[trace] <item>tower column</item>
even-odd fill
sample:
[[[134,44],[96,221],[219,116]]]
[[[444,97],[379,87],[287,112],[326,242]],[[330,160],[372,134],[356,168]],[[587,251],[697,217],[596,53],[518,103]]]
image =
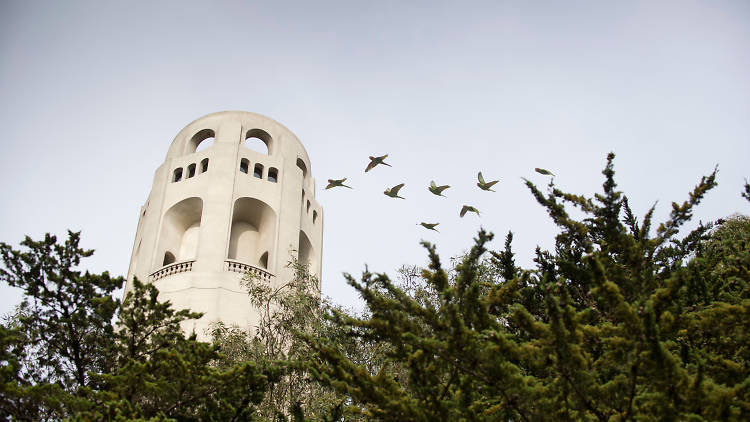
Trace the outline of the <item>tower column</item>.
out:
[[[203,217],[201,223],[200,237],[197,260],[194,264],[196,271],[214,271],[219,272],[224,270],[228,241],[231,229],[232,207],[237,150],[240,138],[241,126],[239,122],[227,121],[219,125],[213,147],[213,158],[209,163],[209,171],[211,175],[211,182],[203,194]]]
[[[286,267],[290,259],[289,253],[293,250],[299,251],[300,214],[305,212],[301,194],[303,187],[302,171],[294,163],[297,157],[287,157],[284,175],[283,184],[284,190],[282,194],[282,201],[279,213],[279,225],[278,246],[279,252],[284,252],[277,256],[277,280],[286,280],[294,277],[294,270]]]

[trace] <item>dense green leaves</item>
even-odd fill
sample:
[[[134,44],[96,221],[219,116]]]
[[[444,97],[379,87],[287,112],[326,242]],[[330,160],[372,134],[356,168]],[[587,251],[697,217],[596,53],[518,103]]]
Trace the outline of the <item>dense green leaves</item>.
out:
[[[55,236],[47,235],[43,241],[23,240],[24,251],[18,251],[5,244],[0,244],[4,267],[0,271],[0,277],[10,285],[24,288],[25,300],[0,328],[0,412],[3,420],[33,421],[46,420],[94,420],[205,421],[252,420],[257,415],[256,406],[262,399],[268,386],[267,369],[250,362],[237,362],[231,365],[217,365],[223,358],[216,345],[196,341],[194,335],[186,337],[179,325],[184,321],[201,315],[185,310],[175,311],[169,302],[158,302],[156,287],[135,280],[121,307],[109,294],[123,282],[121,278],[79,272],[74,269],[92,252],[78,247],[80,234],[70,232],[66,243],[58,244]],[[115,326],[113,316],[119,310]]]
[[[88,372],[105,370],[106,366],[106,356],[103,352],[113,333],[112,319],[120,303],[109,295],[122,285],[123,279],[110,277],[108,273],[98,274],[82,273],[76,270],[82,258],[90,256],[94,251],[79,248],[80,233],[69,232],[69,238],[62,244],[58,244],[56,237],[48,234],[40,241],[35,241],[27,237],[20,245],[27,247],[26,251],[15,250],[5,243],[0,243],[0,253],[5,268],[0,268],[0,280],[11,286],[24,289],[24,300],[19,307],[12,324],[20,329],[23,334],[25,357],[22,368],[23,375],[35,383],[57,383],[67,389],[89,386]]]
[[[77,414],[95,420],[116,415],[143,418],[162,417],[180,421],[229,420],[251,420],[255,412],[254,405],[260,401],[267,383],[267,377],[251,362],[235,365],[227,369],[217,369],[213,363],[221,357],[215,346],[190,339],[184,339],[169,347],[156,350],[147,360],[130,360],[113,373],[98,376],[102,387],[93,397],[91,410]]]
[[[706,193],[715,185],[716,172],[702,179],[683,204],[673,203],[670,218],[650,233],[653,208],[638,222],[624,195],[616,189],[611,154],[604,173],[603,193],[590,198],[561,191],[551,181],[546,194],[527,180],[527,186],[560,229],[553,251],[536,250],[536,268],[520,269],[513,263],[512,235],[507,236],[504,250],[483,258],[491,234],[480,232],[472,249],[451,272],[443,268],[433,246],[426,243],[431,265],[423,273],[422,294],[411,294],[382,274],[365,273],[360,281],[348,278],[367,304],[368,315],[358,318],[331,312],[330,319],[348,328],[351,335],[382,344],[394,371],[376,371],[343,355],[332,341],[309,339],[316,353],[310,368],[317,379],[352,398],[352,406],[373,419],[384,420],[745,420],[750,416],[747,327],[750,320],[748,223],[745,217],[730,218],[715,225],[702,225],[680,238],[678,234]],[[570,216],[567,206],[577,207],[585,216],[581,220]]]
[[[180,327],[180,323],[185,320],[199,318],[203,315],[185,310],[175,311],[169,302],[158,302],[158,291],[153,284],[145,284],[134,278],[132,285],[133,291],[126,296],[118,316],[114,338],[115,356],[118,361],[119,365],[123,365],[129,360],[142,361],[152,357],[155,353],[176,343],[184,337]]]

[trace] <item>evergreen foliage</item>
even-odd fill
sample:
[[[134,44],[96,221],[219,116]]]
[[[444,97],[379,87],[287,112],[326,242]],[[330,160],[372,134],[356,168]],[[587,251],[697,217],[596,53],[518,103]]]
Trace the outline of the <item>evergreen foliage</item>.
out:
[[[445,270],[432,244],[425,243],[431,264],[422,272],[426,301],[408,293],[383,274],[364,273],[360,281],[347,277],[366,303],[369,314],[364,318],[331,311],[329,319],[348,330],[348,335],[385,344],[389,361],[405,370],[405,376],[366,367],[345,356],[331,340],[307,337],[316,353],[309,366],[316,379],[352,398],[351,408],[374,420],[609,420],[747,420],[750,416],[750,387],[747,328],[750,314],[748,219],[739,217],[699,226],[681,238],[678,230],[690,219],[693,209],[715,184],[716,171],[702,179],[683,204],[673,203],[670,218],[651,233],[653,207],[640,221],[636,219],[625,196],[616,189],[611,153],[604,174],[603,192],[591,198],[563,192],[551,181],[546,194],[526,180],[527,187],[559,228],[554,251],[537,250],[534,269],[519,269],[513,261],[512,234],[507,236],[504,250],[483,258],[492,235],[480,230],[474,246],[452,272]],[[566,207],[578,208],[586,218],[574,219]]]
[[[0,281],[23,290],[25,298],[20,305],[14,322],[23,336],[23,344],[25,355],[21,371],[31,382],[57,384],[69,391],[89,385],[89,372],[105,370],[106,366],[106,356],[103,352],[113,333],[111,321],[120,303],[109,295],[123,283],[122,277],[110,277],[107,272],[100,274],[83,273],[74,269],[80,264],[81,259],[92,255],[94,250],[84,250],[79,246],[80,233],[69,232],[68,240],[58,245],[56,237],[48,234],[40,241],[35,241],[28,237],[20,244],[29,250],[25,252],[15,250],[5,243],[0,243],[0,252],[5,268],[0,268]]]
[[[82,274],[74,269],[85,258],[94,252],[79,248],[80,233],[69,232],[69,238],[60,245],[54,236],[46,235],[43,241],[23,240],[26,251],[18,251],[6,244],[0,244],[4,267],[0,272],[3,282],[25,289],[25,300],[0,328],[0,419],[17,421],[64,420],[91,421],[206,421],[253,420],[268,383],[266,371],[252,362],[240,362],[219,368],[215,363],[223,358],[216,345],[196,341],[194,334],[186,338],[179,325],[184,321],[201,315],[186,310],[174,311],[169,302],[158,302],[156,286],[135,280],[121,307],[109,294],[122,283],[122,278],[112,278],[107,274]],[[116,327],[112,318],[118,310]]]

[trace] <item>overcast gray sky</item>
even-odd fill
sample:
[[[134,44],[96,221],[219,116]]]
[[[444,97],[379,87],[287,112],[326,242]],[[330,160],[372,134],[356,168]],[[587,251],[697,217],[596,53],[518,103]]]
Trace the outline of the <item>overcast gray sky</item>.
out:
[[[712,220],[735,212],[750,213],[750,205],[739,196],[744,178],[750,178],[750,1],[509,2],[456,2],[352,1],[330,2],[52,1],[0,0],[0,123],[2,127],[0,241],[16,244],[27,234],[37,238],[49,231],[63,237],[66,229],[83,230],[83,245],[97,250],[86,269],[126,274],[139,211],[151,188],[153,175],[177,132],[196,117],[222,110],[245,110],[267,115],[291,129],[307,147],[317,183],[317,197],[324,209],[323,292],[342,304],[354,304],[355,295],[340,273],[359,274],[364,268],[392,274],[403,264],[424,264],[427,259],[419,240],[435,241],[445,261],[467,249],[480,225],[498,234],[493,246],[500,249],[505,232],[514,231],[519,262],[529,266],[535,245],[550,249],[556,230],[520,181],[522,176],[544,185],[548,179],[532,172],[535,166],[554,170],[559,187],[588,195],[600,189],[606,153],[615,151],[617,179],[639,217],[657,200],[657,220],[667,217],[671,201],[682,201],[701,177],[719,165],[719,184],[697,211],[695,219]],[[391,165],[363,174],[368,156],[388,153]],[[480,192],[475,185],[479,169],[489,179],[500,179],[496,193]],[[3,285],[0,289],[0,313],[8,312],[20,297]],[[325,179],[347,177],[355,190],[323,190]],[[425,189],[431,179],[454,186],[436,199]],[[383,189],[404,181],[403,201],[384,197]],[[483,216],[457,217],[463,203],[474,204]],[[441,233],[428,232],[415,224],[420,221],[439,221]]]

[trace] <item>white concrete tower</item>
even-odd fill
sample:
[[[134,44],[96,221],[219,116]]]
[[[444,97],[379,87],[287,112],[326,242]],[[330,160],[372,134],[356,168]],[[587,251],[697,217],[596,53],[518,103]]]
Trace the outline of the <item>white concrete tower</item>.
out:
[[[171,300],[175,309],[187,308],[204,313],[204,317],[187,327],[203,337],[209,324],[216,320],[245,327],[255,326],[258,314],[249,304],[247,293],[238,282],[246,271],[252,271],[268,283],[279,284],[293,276],[293,271],[286,267],[292,251],[301,262],[310,262],[311,273],[321,277],[323,210],[316,201],[310,162],[303,145],[291,131],[272,119],[250,112],[226,111],[203,116],[189,124],[177,134],[168,151],[165,161],[156,171],[151,192],[141,211],[129,268],[125,292],[131,290],[133,277],[157,285],[161,300]],[[253,142],[266,147],[267,155],[246,147]]]

